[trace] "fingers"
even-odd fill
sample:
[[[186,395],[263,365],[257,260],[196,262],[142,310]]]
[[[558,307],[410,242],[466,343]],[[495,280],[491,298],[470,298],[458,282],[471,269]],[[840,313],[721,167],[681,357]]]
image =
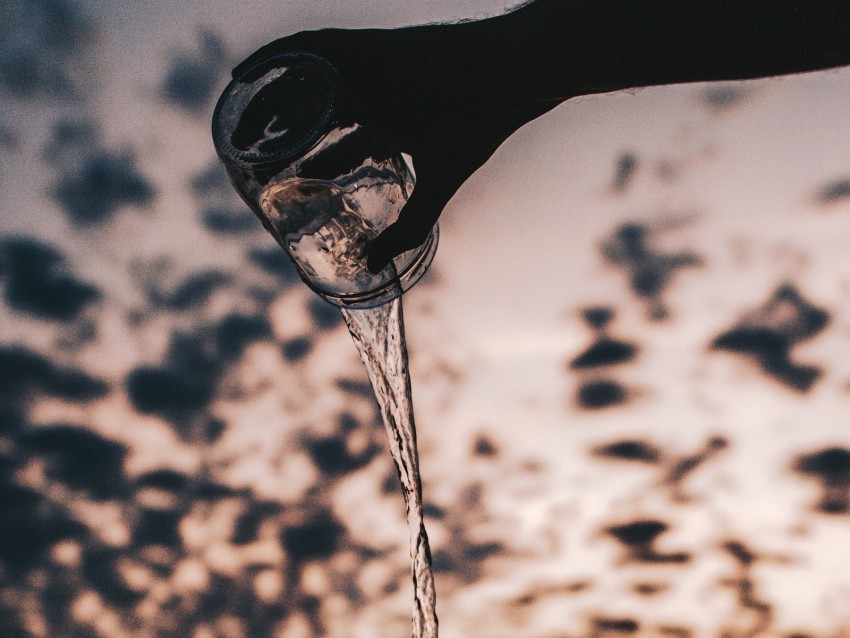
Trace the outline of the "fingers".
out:
[[[426,239],[454,191],[449,189],[430,188],[427,182],[423,183],[421,177],[407,203],[400,213],[397,221],[389,226],[373,240],[368,249],[367,266],[370,271],[376,274],[385,268],[393,258],[406,251],[420,246]]]

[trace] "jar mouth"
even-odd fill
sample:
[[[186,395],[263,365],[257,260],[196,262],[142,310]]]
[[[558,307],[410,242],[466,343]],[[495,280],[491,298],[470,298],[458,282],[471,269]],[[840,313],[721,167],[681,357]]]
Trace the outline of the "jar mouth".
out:
[[[301,156],[313,147],[334,125],[342,94],[342,83],[336,69],[321,57],[305,52],[286,52],[265,58],[248,68],[228,84],[217,103],[212,120],[213,141],[217,152],[223,161],[246,167],[260,167],[278,163],[287,163]]]
[[[354,293],[339,293],[324,289],[308,279],[297,269],[304,282],[316,293],[325,300],[336,306],[351,309],[367,309],[376,307],[384,304],[399,296],[411,288],[426,272],[433,260],[439,241],[439,225],[435,224],[425,241],[418,247],[399,256],[389,267],[398,268],[399,262],[403,265],[396,272],[395,277],[375,289]]]

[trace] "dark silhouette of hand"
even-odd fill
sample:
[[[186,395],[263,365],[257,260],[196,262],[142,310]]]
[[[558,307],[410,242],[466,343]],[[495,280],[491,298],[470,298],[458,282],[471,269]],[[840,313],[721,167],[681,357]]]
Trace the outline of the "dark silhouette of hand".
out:
[[[397,221],[374,240],[368,252],[368,267],[377,273],[395,256],[422,243],[451,197],[515,130],[574,96],[659,84],[750,78],[820,69],[850,64],[850,3],[845,0],[537,0],[511,13],[480,21],[389,29],[347,30],[331,29],[293,34],[262,47],[234,69],[234,76],[263,56],[285,51],[308,51],[325,58],[338,70],[357,120],[412,156],[418,183]]]

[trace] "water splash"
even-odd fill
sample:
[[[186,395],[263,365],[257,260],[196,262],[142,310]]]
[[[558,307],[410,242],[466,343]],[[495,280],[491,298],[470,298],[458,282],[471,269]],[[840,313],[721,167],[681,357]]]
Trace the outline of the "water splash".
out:
[[[398,470],[407,509],[414,588],[413,638],[437,638],[438,624],[435,607],[436,599],[429,544],[422,513],[422,495],[407,353],[405,344],[401,298],[396,298],[387,304],[366,310],[340,309],[367,371],[380,408],[389,440],[390,450]]]

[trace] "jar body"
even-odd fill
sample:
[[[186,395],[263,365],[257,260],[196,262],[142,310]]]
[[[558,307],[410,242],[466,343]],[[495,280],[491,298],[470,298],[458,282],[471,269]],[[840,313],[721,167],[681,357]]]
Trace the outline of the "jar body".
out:
[[[360,308],[374,307],[395,298],[415,283],[427,269],[436,249],[438,233],[436,225],[423,245],[397,256],[382,272],[373,275],[365,265],[369,242],[396,219],[415,186],[415,177],[409,162],[389,144],[346,115],[340,104],[341,86],[331,66],[312,55],[295,53],[277,56],[254,67],[230,83],[219,101],[213,120],[213,135],[217,150],[237,191],[291,258],[302,279],[323,298],[341,307]]]

